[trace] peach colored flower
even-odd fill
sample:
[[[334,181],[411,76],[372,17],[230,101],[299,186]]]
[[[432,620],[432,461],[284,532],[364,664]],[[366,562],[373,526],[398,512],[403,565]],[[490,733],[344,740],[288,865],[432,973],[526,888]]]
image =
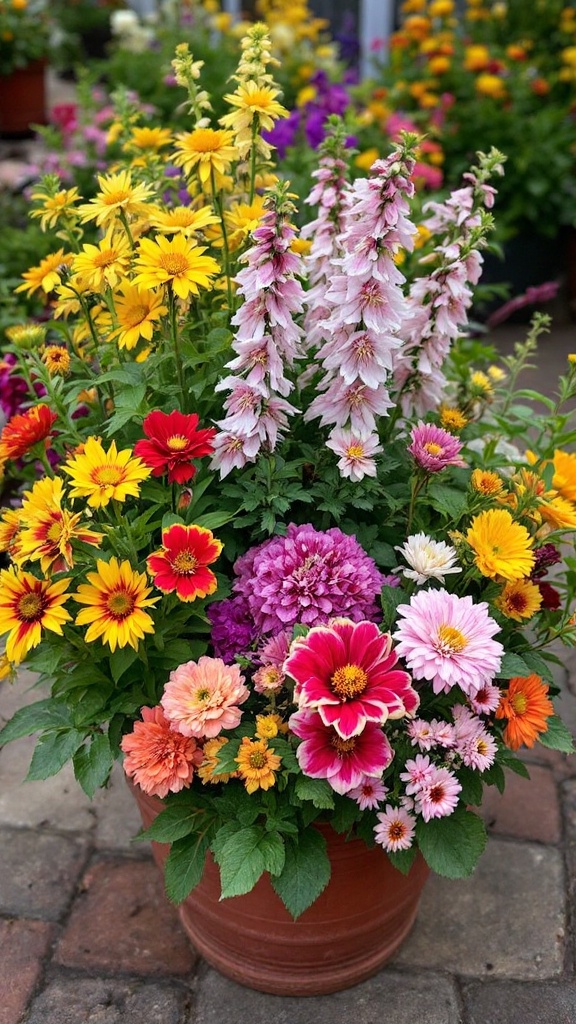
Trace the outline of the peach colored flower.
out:
[[[194,739],[183,735],[173,728],[160,707],[151,708],[145,707],[141,709],[142,721],[135,722],[133,732],[124,736],[121,742],[121,747],[126,756],[124,762],[124,770],[140,787],[146,793],[163,798],[170,792],[178,792],[191,784],[194,770],[203,760],[203,752]]]
[[[239,724],[242,713],[239,707],[248,697],[249,693],[238,665],[227,666],[221,659],[202,656],[198,662],[190,661],[180,666],[171,673],[161,700],[162,706],[173,727],[186,736],[214,738],[223,730],[235,728]]]

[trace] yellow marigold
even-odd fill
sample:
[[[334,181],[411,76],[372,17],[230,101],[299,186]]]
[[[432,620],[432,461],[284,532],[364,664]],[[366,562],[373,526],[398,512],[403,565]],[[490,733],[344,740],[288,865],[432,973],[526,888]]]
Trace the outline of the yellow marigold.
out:
[[[506,584],[494,603],[499,610],[508,618],[519,621],[531,618],[542,605],[542,597],[539,587],[529,579],[521,579]]]
[[[481,71],[490,65],[491,59],[489,50],[485,45],[476,44],[465,47],[463,65],[465,70],[474,72]]]
[[[46,366],[51,376],[66,376],[70,368],[70,354],[64,345],[58,345],[55,344],[46,346],[42,353],[42,361]]]
[[[256,715],[256,735],[259,739],[266,740],[272,739],[280,733],[288,731],[288,725],[284,723],[280,715],[275,713],[271,713],[266,715]]]
[[[275,785],[276,777],[275,772],[280,768],[281,758],[270,749],[264,739],[253,740],[243,736],[236,760],[239,775],[244,781],[245,787],[248,793],[252,793],[259,789],[267,790]]]
[[[447,56],[441,55],[436,55],[431,57],[428,63],[428,69],[431,75],[442,75],[451,69],[451,61]]]
[[[482,73],[478,75],[475,84],[476,92],[481,95],[495,99],[503,99],[507,94],[504,80],[497,75],[488,73]]]
[[[500,577],[506,580],[518,580],[529,576],[534,565],[534,555],[531,549],[533,540],[525,527],[515,521],[510,513],[505,509],[489,509],[478,514],[472,521],[466,535],[466,541],[475,553],[474,561],[481,574],[491,578]]]
[[[556,448],[553,458],[554,473],[552,482],[552,486],[559,492],[561,496],[572,502],[576,502],[576,454],[567,452]]]
[[[453,432],[457,432],[463,429],[468,424],[468,419],[462,414],[458,408],[445,406],[441,406],[440,411],[440,422],[442,427],[447,430]]]
[[[498,497],[504,492],[504,484],[501,478],[496,472],[477,469],[472,472],[470,483],[473,489],[483,495],[493,497]]]

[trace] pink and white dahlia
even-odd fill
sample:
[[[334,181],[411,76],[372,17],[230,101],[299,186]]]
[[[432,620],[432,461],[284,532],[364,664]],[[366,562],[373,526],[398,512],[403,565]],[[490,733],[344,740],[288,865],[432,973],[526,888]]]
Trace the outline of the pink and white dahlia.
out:
[[[433,766],[431,776],[414,794],[416,812],[421,814],[425,822],[435,818],[448,816],[454,811],[458,803],[462,787],[455,775],[448,768]]]
[[[349,478],[354,482],[361,480],[366,476],[376,477],[377,471],[374,455],[383,451],[377,434],[364,435],[358,432],[335,428],[326,443],[328,448],[335,452],[339,457],[337,465],[343,478]]]
[[[396,807],[387,805],[384,811],[377,814],[378,822],[374,830],[375,841],[388,852],[394,852],[409,849],[412,845],[415,832],[416,819],[404,806]]]
[[[382,729],[372,723],[367,723],[361,734],[345,740],[332,728],[324,724],[319,714],[313,711],[302,710],[294,713],[289,720],[289,728],[302,742],[297,746],[296,754],[301,771],[309,777],[326,779],[332,788],[340,794],[345,794],[359,786],[369,777],[380,779],[385,769],[391,762],[394,755],[389,742]]]
[[[277,633],[299,622],[311,626],[326,622],[332,617],[343,616],[357,621],[376,618],[378,614],[378,599],[382,585],[382,576],[373,559],[369,557],[354,537],[335,528],[319,532],[310,524],[297,526],[290,524],[284,537],[276,536],[249,551],[236,562],[234,568],[238,578],[233,587],[235,592],[244,596],[258,633]]]
[[[197,663],[193,661],[181,665],[171,673],[161,700],[161,705],[172,726],[185,736],[208,738],[216,737],[223,729],[234,729],[239,723],[243,714],[239,706],[248,698],[249,693],[238,665],[227,665],[220,659],[202,656]]]
[[[343,740],[359,735],[369,721],[382,725],[390,718],[396,719],[415,712],[419,703],[418,696],[412,687],[409,673],[394,668],[399,658],[392,648],[390,635],[381,633],[374,623],[365,620],[359,623],[340,619],[327,625],[312,628],[307,635],[294,643],[284,666],[285,673],[295,680],[294,698],[300,709],[315,709],[325,725],[332,727]]]
[[[396,652],[404,660],[415,679],[432,681],[434,693],[448,692],[455,684],[471,697],[486,683],[491,681],[500,669],[504,647],[492,638],[499,630],[499,625],[488,615],[488,605],[484,602],[475,604],[471,596],[459,597],[442,590],[421,590],[412,597],[409,604],[398,606],[397,613],[400,618],[393,638],[397,643]]]
[[[412,455],[417,464],[427,472],[432,473],[438,472],[450,465],[460,467],[464,467],[466,465],[459,455],[463,444],[458,438],[442,428],[432,424],[427,424],[420,422],[411,431],[412,442],[407,451]]]

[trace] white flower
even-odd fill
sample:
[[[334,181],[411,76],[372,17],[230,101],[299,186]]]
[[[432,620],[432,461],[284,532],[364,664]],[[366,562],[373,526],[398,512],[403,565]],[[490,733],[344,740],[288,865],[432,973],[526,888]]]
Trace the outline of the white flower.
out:
[[[402,570],[404,576],[413,580],[418,584],[423,584],[433,577],[443,584],[445,575],[449,573],[458,573],[462,571],[461,567],[453,566],[457,556],[456,549],[442,541],[435,541],[423,533],[410,536],[402,547],[396,547],[411,568],[398,567],[397,571]]]

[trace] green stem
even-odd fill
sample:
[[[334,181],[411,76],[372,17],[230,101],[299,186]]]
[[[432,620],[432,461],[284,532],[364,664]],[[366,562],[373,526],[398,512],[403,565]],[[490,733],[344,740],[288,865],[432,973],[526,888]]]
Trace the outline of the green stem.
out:
[[[182,412],[187,413],[187,396],[185,388],[184,372],[181,354],[179,344],[177,316],[176,301],[171,285],[169,287],[169,311],[172,343],[173,345],[175,362],[182,401]]]
[[[232,284],[230,272],[230,252],[221,194],[217,196],[214,170],[211,166],[211,183],[213,200],[217,210],[221,226],[223,242],[224,270],[227,283],[227,289],[228,307],[231,314],[233,310],[233,299]]]
[[[252,204],[254,200],[255,192],[256,166],[256,139],[259,126],[256,117],[252,125],[252,141],[251,148],[250,171],[249,203]]]

